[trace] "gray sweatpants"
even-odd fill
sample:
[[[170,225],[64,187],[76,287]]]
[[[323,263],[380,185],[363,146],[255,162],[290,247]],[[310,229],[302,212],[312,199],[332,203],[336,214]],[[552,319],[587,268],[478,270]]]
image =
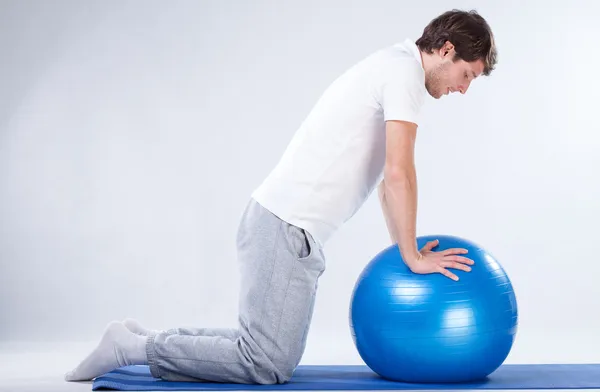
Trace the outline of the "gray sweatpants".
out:
[[[149,336],[147,342],[148,362],[152,376],[173,381],[203,381],[270,384],[286,382],[290,379],[304,352],[319,279],[325,269],[324,253],[308,232],[284,222],[251,198],[243,214],[237,234],[237,245],[241,276],[239,307],[239,323],[237,329],[177,328]]]

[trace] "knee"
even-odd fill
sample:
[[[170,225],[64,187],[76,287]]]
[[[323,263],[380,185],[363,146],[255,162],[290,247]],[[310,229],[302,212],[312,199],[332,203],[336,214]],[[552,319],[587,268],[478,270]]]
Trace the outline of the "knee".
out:
[[[264,374],[268,374],[269,384],[280,384],[287,383],[292,377],[299,361],[296,357],[288,357],[278,361],[269,361],[267,366],[263,367]]]
[[[240,350],[249,371],[250,378],[252,383],[265,385],[282,384],[288,382],[291,378],[298,363],[292,357],[282,361],[269,357],[262,348],[253,341],[249,341],[243,338],[238,340],[240,343]]]
[[[269,385],[282,384],[286,383],[291,379],[294,372],[295,368],[289,367],[276,366],[272,364],[267,365],[265,364],[261,364],[256,367],[255,377],[254,382],[264,385]]]
[[[280,379],[280,383],[285,383],[289,381],[291,379],[296,368],[296,366],[291,364],[286,364],[282,365],[279,365],[278,369],[279,371]]]

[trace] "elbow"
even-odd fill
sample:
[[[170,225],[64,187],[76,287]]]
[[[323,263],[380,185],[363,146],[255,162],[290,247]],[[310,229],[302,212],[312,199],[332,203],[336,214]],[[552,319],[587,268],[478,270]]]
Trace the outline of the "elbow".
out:
[[[411,185],[415,180],[416,171],[414,165],[386,165],[384,168],[384,179],[386,186]]]

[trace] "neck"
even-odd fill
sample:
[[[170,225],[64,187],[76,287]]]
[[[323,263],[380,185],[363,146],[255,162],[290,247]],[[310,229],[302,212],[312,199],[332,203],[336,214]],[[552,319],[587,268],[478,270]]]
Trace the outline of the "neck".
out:
[[[433,55],[420,51],[422,66],[423,68],[426,72],[430,69],[435,67],[435,60]]]

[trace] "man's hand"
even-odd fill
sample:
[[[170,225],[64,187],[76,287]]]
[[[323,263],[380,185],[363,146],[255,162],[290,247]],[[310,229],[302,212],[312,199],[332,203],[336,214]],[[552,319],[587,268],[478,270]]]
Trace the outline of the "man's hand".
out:
[[[467,249],[457,248],[453,248],[438,252],[431,251],[439,243],[438,239],[427,243],[420,251],[420,256],[417,260],[407,263],[412,272],[419,274],[441,273],[451,279],[458,281],[458,277],[453,273],[448,270],[448,268],[457,269],[469,272],[472,269],[467,265],[473,265],[474,261],[466,257],[459,255],[468,253]]]

